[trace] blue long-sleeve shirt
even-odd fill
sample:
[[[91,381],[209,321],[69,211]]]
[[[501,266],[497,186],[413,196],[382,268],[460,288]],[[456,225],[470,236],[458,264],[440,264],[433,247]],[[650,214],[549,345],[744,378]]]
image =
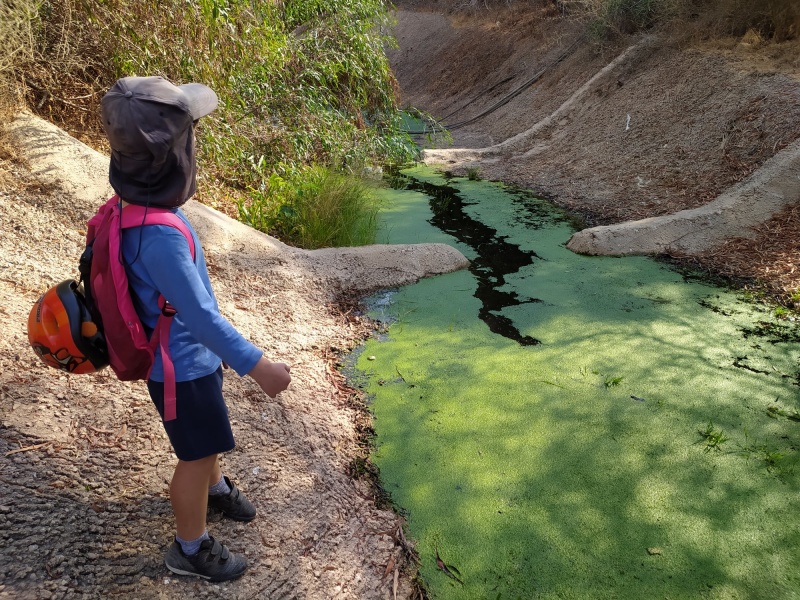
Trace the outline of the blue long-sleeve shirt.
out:
[[[158,304],[159,293],[163,295],[177,311],[170,328],[170,352],[175,367],[176,381],[190,381],[216,372],[222,360],[242,376],[251,371],[262,355],[261,351],[242,336],[220,313],[210,282],[202,248],[196,234],[182,211],[176,208],[175,213],[187,224],[194,238],[195,258],[193,262],[188,242],[181,231],[173,227],[161,225],[150,225],[122,230],[123,256],[136,309],[144,325],[152,331],[161,313]],[[150,379],[160,382],[164,381],[161,353],[157,351]]]

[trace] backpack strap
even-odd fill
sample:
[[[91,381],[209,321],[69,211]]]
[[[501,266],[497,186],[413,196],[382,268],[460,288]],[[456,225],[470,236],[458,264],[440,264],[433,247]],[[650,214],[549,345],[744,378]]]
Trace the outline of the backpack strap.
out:
[[[123,229],[149,225],[162,225],[174,227],[183,233],[189,245],[190,250],[193,260],[195,257],[195,248],[193,235],[184,221],[173,212],[171,210],[159,207],[146,207],[131,204],[124,207],[121,213],[121,226]]]
[[[176,385],[174,364],[169,349],[169,333],[172,321],[172,317],[175,313],[174,309],[169,305],[165,304],[154,331],[150,346],[155,349],[156,346],[160,347],[162,358],[162,364],[164,372],[164,395],[163,418],[164,422],[170,421],[176,419]],[[173,310],[172,314],[168,315],[164,312],[164,308],[168,308]]]
[[[151,337],[150,344],[152,349],[160,348],[164,373],[164,401],[163,418],[165,422],[176,419],[176,390],[175,371],[169,348],[169,334],[173,316],[177,312],[161,294],[158,301],[161,314]],[[121,229],[150,225],[163,225],[176,228],[183,233],[189,245],[190,252],[193,260],[196,256],[194,238],[186,223],[171,210],[158,207],[145,207],[131,204],[124,207],[121,212]]]

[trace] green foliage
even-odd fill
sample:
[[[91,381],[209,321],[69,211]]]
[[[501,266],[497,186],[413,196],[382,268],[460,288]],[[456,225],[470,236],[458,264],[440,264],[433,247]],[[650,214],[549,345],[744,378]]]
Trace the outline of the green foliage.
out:
[[[385,4],[372,0],[355,0],[336,2],[296,1],[278,5],[267,3],[253,5],[243,0],[201,0],[197,3],[116,0],[119,12],[137,17],[108,26],[109,40],[120,39],[114,53],[117,75],[161,73],[173,80],[205,82],[217,91],[224,103],[211,120],[201,144],[225,184],[240,188],[259,188],[265,175],[279,165],[294,171],[308,164],[324,164],[346,170],[355,170],[365,163],[406,162],[411,156],[394,98],[394,82],[383,48],[391,42],[384,32],[390,22]]]
[[[702,441],[705,445],[704,451],[708,452],[712,450],[720,450],[722,445],[729,440],[722,430],[716,428],[710,420],[705,429],[697,431],[702,436]]]
[[[790,315],[792,311],[785,307],[779,306],[774,308],[774,314],[777,319],[785,318]]]
[[[376,236],[378,204],[368,185],[362,180],[354,176],[341,174],[324,167],[310,167],[285,178],[275,173],[269,176],[263,189],[253,191],[249,199],[238,203],[240,219],[257,229],[277,236],[292,244],[305,248],[313,248],[362,245],[373,243]]]
[[[310,166],[319,164],[341,173],[356,173],[370,165],[403,164],[414,158],[417,149],[403,129],[396,98],[396,85],[384,49],[392,44],[388,6],[381,0],[291,0],[280,3],[231,0],[44,0],[39,9],[39,66],[57,62],[47,80],[31,81],[31,89],[44,90],[44,101],[63,96],[62,89],[81,90],[71,95],[97,102],[119,76],[161,75],[176,83],[198,81],[213,87],[220,99],[220,108],[204,120],[198,132],[200,171],[227,196],[246,204],[248,193],[273,187],[272,174],[290,181],[306,194],[317,188],[315,181],[303,182],[302,178],[315,172]],[[44,73],[47,68],[23,69],[26,73]],[[89,114],[97,114],[97,104],[85,108]],[[30,104],[42,106],[37,97]],[[45,106],[52,119],[53,107]],[[97,122],[96,135],[103,139]]]
[[[774,448],[762,447],[760,449],[763,459],[768,471],[780,470],[786,457],[786,453]]]
[[[763,443],[753,445],[743,449],[743,453],[747,456],[751,456],[762,462],[768,472],[780,477],[790,475],[792,475],[795,471],[796,460],[793,460],[789,453],[772,446]]]

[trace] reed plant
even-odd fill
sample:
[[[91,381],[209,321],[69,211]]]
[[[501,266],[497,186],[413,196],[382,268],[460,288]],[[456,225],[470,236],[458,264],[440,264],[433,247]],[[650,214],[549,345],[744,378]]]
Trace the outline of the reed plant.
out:
[[[343,246],[357,246],[373,243],[376,235],[379,205],[375,195],[366,180],[356,176],[335,171],[329,168],[315,166],[284,178],[274,173],[268,178],[267,185],[260,190],[253,190],[246,200],[242,199],[238,202],[240,220],[259,230],[273,232],[289,243],[308,249]]]

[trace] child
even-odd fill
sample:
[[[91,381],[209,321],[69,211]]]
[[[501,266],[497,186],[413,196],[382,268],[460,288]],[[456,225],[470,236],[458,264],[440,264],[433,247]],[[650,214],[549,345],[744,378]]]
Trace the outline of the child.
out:
[[[170,486],[170,499],[176,520],[176,536],[164,559],[167,567],[176,574],[197,576],[216,582],[240,577],[248,565],[243,557],[233,553],[209,535],[206,526],[207,505],[212,505],[234,520],[245,521],[253,520],[257,511],[230,479],[221,473],[218,454],[234,449],[234,440],[222,391],[222,363],[229,365],[240,375],[250,375],[271,398],[287,388],[291,379],[288,365],[269,361],[221,315],[211,287],[202,249],[194,231],[195,259],[183,233],[170,226],[152,225],[122,230],[122,252],[137,312],[145,325],[153,329],[161,312],[157,300],[162,294],[177,311],[171,324],[169,345],[176,375],[177,418],[163,423],[178,460]],[[112,148],[109,181],[124,205],[133,204],[171,208],[188,224],[180,208],[196,190],[196,169],[194,128],[198,120],[217,108],[217,96],[209,87],[194,83],[177,86],[160,77],[128,77],[118,80],[102,100],[102,123]],[[152,399],[164,419],[164,368],[158,351],[147,385]]]

